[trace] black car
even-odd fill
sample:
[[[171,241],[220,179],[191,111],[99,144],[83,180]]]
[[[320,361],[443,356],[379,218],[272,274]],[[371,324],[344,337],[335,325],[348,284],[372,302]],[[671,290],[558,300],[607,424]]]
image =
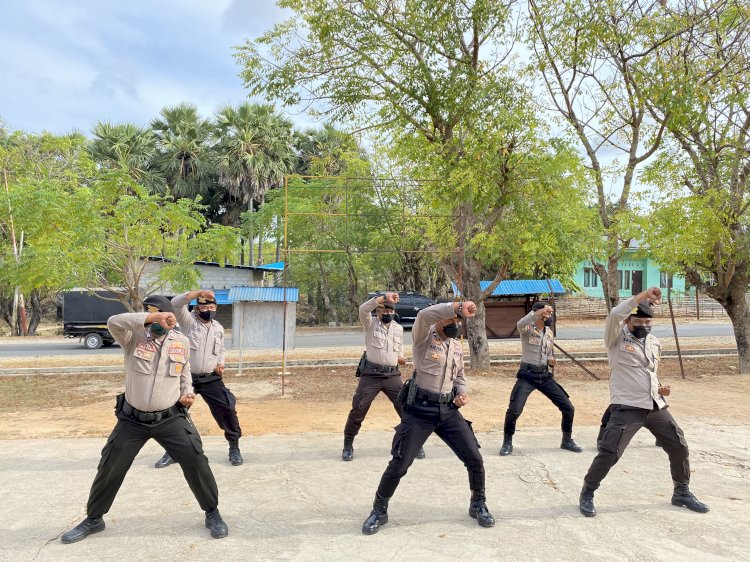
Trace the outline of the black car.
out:
[[[371,298],[377,296],[383,295],[388,292],[397,292],[399,296],[399,301],[396,305],[396,313],[399,317],[398,321],[402,326],[407,327],[413,326],[417,313],[421,310],[435,304],[433,300],[426,296],[419,293],[408,291],[380,291],[367,294]]]

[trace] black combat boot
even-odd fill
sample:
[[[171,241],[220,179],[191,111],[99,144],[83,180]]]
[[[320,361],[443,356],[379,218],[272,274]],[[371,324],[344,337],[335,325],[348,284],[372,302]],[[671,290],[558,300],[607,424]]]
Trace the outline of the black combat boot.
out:
[[[582,452],[582,448],[576,444],[572,437],[572,432],[563,432],[563,436],[560,448],[563,449],[574,452]]]
[[[205,512],[205,527],[208,528],[212,537],[217,539],[226,537],[228,534],[228,527],[222,518],[217,508],[215,508]]]
[[[230,463],[234,466],[238,466],[243,464],[244,460],[241,454],[239,447],[238,440],[228,440],[229,446],[228,458]]]
[[[342,452],[342,461],[351,461],[353,458],[353,443],[354,437],[345,435],[344,442],[344,446]]]
[[[505,434],[503,443],[499,452],[500,456],[505,456],[511,454],[513,450],[512,439],[512,435]]]
[[[671,501],[673,505],[682,507],[683,506],[693,511],[701,513],[705,513],[709,512],[709,507],[700,501],[691,493],[687,484],[674,482],[674,492]]]
[[[584,484],[579,497],[579,509],[582,514],[587,517],[594,517],[596,514],[596,509],[594,505],[594,489]]]
[[[72,529],[64,533],[61,538],[61,542],[67,544],[77,542],[84,539],[89,535],[103,531],[105,528],[105,524],[102,517],[94,518],[87,517],[78,525]]]
[[[169,453],[165,452],[163,456],[154,464],[155,468],[163,468],[175,463],[175,460],[170,457]]]
[[[416,459],[424,459],[426,455],[423,447],[420,447],[416,454]]]
[[[369,516],[363,524],[362,529],[362,534],[371,535],[377,533],[380,527],[388,522],[388,516],[387,511],[389,498],[384,497],[376,492],[373,508]]]
[[[477,519],[479,525],[483,527],[491,527],[495,525],[495,520],[488,510],[486,503],[485,493],[482,489],[481,491],[472,491],[472,495],[469,510],[469,514],[472,518]]]

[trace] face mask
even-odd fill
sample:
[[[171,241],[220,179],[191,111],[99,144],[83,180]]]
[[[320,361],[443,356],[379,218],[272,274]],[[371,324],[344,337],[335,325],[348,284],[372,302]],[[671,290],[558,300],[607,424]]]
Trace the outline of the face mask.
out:
[[[553,318],[551,315],[550,317],[544,320],[544,325],[547,327],[552,327],[553,323]]]
[[[389,324],[393,319],[393,315],[389,314],[385,314],[381,316],[381,322],[385,324]]]
[[[651,326],[634,326],[632,332],[634,336],[639,339],[645,338],[651,331]]]
[[[208,311],[199,311],[198,314],[200,318],[206,321],[210,321],[213,320],[216,314],[216,311],[210,310]]]
[[[151,334],[155,337],[159,337],[163,336],[168,333],[169,330],[163,328],[160,324],[156,323],[152,323],[150,326],[150,330]]]
[[[457,338],[459,334],[459,327],[457,323],[452,323],[447,325],[443,326],[442,330],[445,336],[449,338]]]

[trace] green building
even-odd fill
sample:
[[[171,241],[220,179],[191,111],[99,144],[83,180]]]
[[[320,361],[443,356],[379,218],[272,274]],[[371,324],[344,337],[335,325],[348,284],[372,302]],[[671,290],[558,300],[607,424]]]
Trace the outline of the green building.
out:
[[[633,248],[626,250],[618,265],[618,278],[619,296],[623,299],[654,286],[667,290],[669,283],[674,293],[685,293],[685,279],[681,276],[670,276],[661,271],[660,265],[648,257],[644,257],[644,251],[637,248]],[[574,278],[575,283],[580,287],[582,293],[588,296],[604,298],[601,280],[592,267],[591,261],[579,262]]]

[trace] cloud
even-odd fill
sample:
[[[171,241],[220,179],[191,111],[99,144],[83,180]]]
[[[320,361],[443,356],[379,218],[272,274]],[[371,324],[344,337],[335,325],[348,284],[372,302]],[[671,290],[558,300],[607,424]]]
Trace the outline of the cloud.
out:
[[[270,29],[276,23],[282,22],[288,13],[280,8],[272,1],[240,0],[231,0],[229,7],[225,10],[221,18],[223,31],[242,33],[244,37],[255,37]]]
[[[284,15],[271,0],[243,1],[237,0],[163,0],[158,3],[141,0],[120,3],[82,0],[73,3],[62,0],[11,0],[4,4],[0,27],[0,115],[10,127],[36,132],[44,130],[60,133],[75,129],[88,133],[96,121],[130,122],[146,126],[163,107],[186,101],[195,103],[205,115],[211,115],[221,104],[246,102],[247,95],[238,76],[239,70],[232,56],[234,45],[241,44],[245,38],[269,28]]]

